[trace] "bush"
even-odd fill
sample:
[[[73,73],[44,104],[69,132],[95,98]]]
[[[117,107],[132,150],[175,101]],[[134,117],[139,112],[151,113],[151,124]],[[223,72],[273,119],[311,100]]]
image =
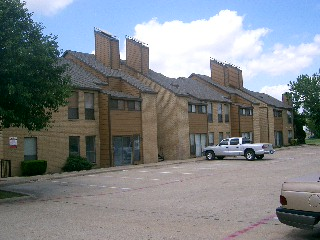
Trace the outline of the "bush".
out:
[[[298,139],[291,139],[290,141],[291,145],[295,146],[298,145]]]
[[[67,159],[66,164],[63,166],[62,171],[66,172],[77,171],[86,170],[90,170],[92,167],[93,166],[92,163],[87,160],[87,159],[80,156],[69,156]]]
[[[21,167],[22,175],[25,176],[30,176],[41,175],[45,173],[47,169],[47,161],[43,160],[32,160],[28,161],[22,161],[21,163]]]

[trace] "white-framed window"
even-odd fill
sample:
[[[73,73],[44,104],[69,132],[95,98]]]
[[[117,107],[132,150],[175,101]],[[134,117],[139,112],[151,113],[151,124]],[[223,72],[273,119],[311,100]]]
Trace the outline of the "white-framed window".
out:
[[[191,113],[195,113],[196,111],[196,106],[193,104],[189,104],[188,107],[188,112]]]
[[[214,133],[209,133],[208,136],[208,144],[209,146],[213,146],[214,144]]]
[[[243,138],[246,138],[251,140],[252,142],[253,140],[253,133],[251,132],[242,132],[242,134],[241,134]]]
[[[86,141],[86,157],[88,161],[92,163],[96,163],[96,149],[95,136],[87,136],[85,137]]]
[[[124,100],[115,99],[111,99],[110,104],[110,109],[115,110],[124,110]]]
[[[88,120],[93,120],[95,119],[94,112],[94,93],[84,93],[85,107],[85,119]]]
[[[251,108],[240,108],[240,115],[245,116],[252,116],[253,114],[253,109]]]
[[[218,104],[218,122],[223,122],[222,109],[222,104]]]
[[[141,101],[131,101],[131,100],[127,102],[127,106],[129,111],[141,111]]]
[[[229,104],[225,104],[224,107],[225,122],[229,122],[230,110]]]
[[[291,111],[287,111],[288,120],[288,124],[292,124],[292,112]]]
[[[199,105],[198,108],[198,113],[203,114],[207,113],[207,106],[205,105]]]
[[[68,119],[79,119],[79,105],[78,92],[74,91],[73,90],[71,97],[69,98],[68,107]]]

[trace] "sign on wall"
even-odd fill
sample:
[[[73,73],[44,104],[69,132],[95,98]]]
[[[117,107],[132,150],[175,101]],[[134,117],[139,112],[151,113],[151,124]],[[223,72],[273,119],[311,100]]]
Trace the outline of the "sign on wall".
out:
[[[17,137],[9,137],[9,147],[12,148],[17,148]]]

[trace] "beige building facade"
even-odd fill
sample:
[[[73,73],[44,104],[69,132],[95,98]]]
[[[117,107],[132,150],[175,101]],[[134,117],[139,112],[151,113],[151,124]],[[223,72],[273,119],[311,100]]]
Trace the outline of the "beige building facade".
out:
[[[96,28],[94,32],[95,40],[95,54],[90,54],[72,51],[66,51],[61,59],[61,63],[67,63],[70,67],[68,73],[71,77],[74,88],[68,106],[62,107],[53,116],[52,127],[46,130],[32,132],[19,128],[4,129],[0,134],[0,157],[12,161],[12,175],[20,175],[20,162],[32,159],[48,160],[48,173],[60,172],[68,156],[74,154],[85,157],[98,168],[134,164],[152,163],[161,160],[185,159],[202,156],[202,150],[205,146],[217,144],[224,138],[235,136],[247,137],[256,142],[269,142],[277,146],[288,145],[293,137],[292,107],[285,101],[280,101],[267,95],[251,91],[243,87],[242,71],[238,67],[210,59],[211,77],[195,73],[186,78],[170,78],[149,68],[149,45],[133,38],[126,36],[126,60],[120,60],[119,39],[111,34]],[[10,145],[10,139],[15,139],[16,146]]]

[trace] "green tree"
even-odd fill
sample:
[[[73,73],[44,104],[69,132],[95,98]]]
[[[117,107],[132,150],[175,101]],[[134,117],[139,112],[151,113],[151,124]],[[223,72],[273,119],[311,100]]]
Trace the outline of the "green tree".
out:
[[[20,0],[1,0],[0,3],[0,129],[11,127],[24,127],[30,130],[38,130],[49,127],[52,116],[52,113],[58,111],[59,106],[66,104],[66,100],[70,93],[71,88],[70,83],[70,77],[65,74],[66,66],[59,63],[59,57],[61,53],[58,49],[57,37],[52,35],[44,35],[42,32],[44,28],[41,23],[37,23],[32,20],[32,15],[25,7],[25,3],[20,3]]]
[[[315,127],[314,131],[317,136],[320,136],[320,75],[317,73],[311,76],[305,75],[300,75],[294,83],[290,81],[289,85],[293,103],[295,110],[297,111],[302,108],[302,113],[306,118],[307,120],[312,122]]]

